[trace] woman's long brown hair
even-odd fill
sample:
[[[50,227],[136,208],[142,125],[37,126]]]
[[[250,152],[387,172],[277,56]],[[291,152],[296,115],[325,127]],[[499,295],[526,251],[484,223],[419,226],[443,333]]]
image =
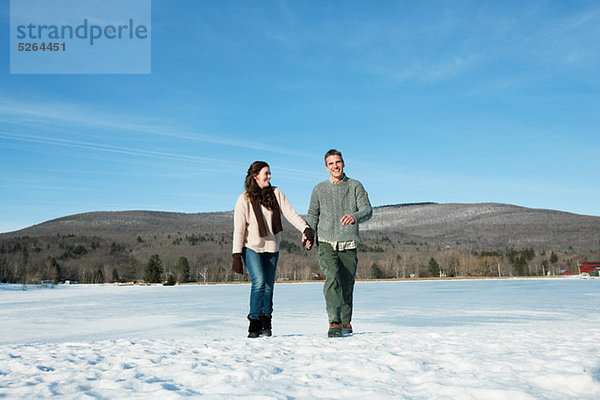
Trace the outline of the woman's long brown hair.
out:
[[[258,175],[262,169],[269,166],[265,161],[255,161],[249,166],[245,180],[245,187],[246,195],[251,201],[258,199],[261,205],[262,205],[271,211],[277,204],[277,200],[273,192],[273,186],[270,186],[262,190],[258,185],[254,177]]]

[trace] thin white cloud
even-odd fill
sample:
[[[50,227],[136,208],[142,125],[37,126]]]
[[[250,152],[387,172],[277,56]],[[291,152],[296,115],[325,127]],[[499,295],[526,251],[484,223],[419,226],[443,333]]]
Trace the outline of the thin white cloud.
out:
[[[414,63],[410,66],[396,66],[389,64],[381,64],[370,67],[374,73],[392,84],[399,84],[408,81],[418,81],[426,83],[434,83],[452,78],[460,74],[473,67],[478,62],[479,57],[475,55],[471,55],[466,57],[456,56],[434,63]]]
[[[131,156],[181,161],[208,164],[214,167],[208,169],[208,171],[223,171],[222,165],[225,163],[230,167],[234,167],[239,171],[244,171],[247,167],[246,163],[229,160],[176,153],[118,146],[86,141],[75,140],[60,138],[51,138],[37,135],[0,132],[0,138],[11,141],[43,144],[71,148],[77,148],[100,152],[121,154]],[[304,170],[284,167],[278,167],[277,172],[283,175],[297,178],[306,179],[313,178],[319,175]]]
[[[282,147],[270,145],[259,141],[252,141],[197,133],[187,127],[165,126],[149,123],[133,123],[129,121],[134,118],[125,119],[114,113],[104,113],[92,112],[84,107],[65,104],[55,104],[49,105],[37,103],[18,103],[13,100],[5,99],[0,99],[0,122],[22,126],[46,127],[50,125],[65,126],[72,129],[76,125],[97,128],[107,128],[113,130],[139,133],[187,140],[218,145],[264,151],[275,153],[314,158],[315,154],[309,154],[296,150],[292,147]]]
[[[27,142],[77,148],[130,155],[135,156],[151,157],[185,161],[192,161],[210,163],[220,163],[224,161],[220,159],[181,154],[156,151],[142,149],[128,148],[117,146],[98,143],[80,141],[67,139],[55,138],[25,134],[20,134],[0,133],[0,138],[9,140]]]

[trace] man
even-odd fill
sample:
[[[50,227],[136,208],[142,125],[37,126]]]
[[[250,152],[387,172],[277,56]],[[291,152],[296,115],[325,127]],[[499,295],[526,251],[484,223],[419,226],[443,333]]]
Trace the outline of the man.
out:
[[[359,239],[359,224],[371,218],[372,214],[372,208],[365,190],[359,181],[349,178],[344,173],[344,163],[341,152],[331,148],[325,155],[325,166],[330,175],[328,179],[316,185],[312,193],[308,214],[307,222],[312,229],[316,231],[319,264],[324,273],[326,278],[323,290],[330,326],[329,324],[328,337],[338,337],[352,333],[351,323],[353,303],[353,291],[357,266],[357,250]]]

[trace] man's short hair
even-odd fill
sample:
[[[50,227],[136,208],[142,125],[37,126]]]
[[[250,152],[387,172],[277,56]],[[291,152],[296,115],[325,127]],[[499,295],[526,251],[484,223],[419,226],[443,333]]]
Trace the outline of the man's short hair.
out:
[[[340,156],[341,159],[343,163],[343,160],[342,153],[339,151],[335,149],[331,149],[325,154],[324,158],[326,166],[327,165],[327,161],[326,161],[329,156],[331,156],[335,155]]]

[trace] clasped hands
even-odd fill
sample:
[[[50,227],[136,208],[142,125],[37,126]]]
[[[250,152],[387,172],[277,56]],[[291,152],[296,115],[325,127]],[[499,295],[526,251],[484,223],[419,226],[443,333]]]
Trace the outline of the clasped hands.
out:
[[[311,228],[307,227],[304,231],[302,235],[302,245],[307,249],[305,250],[309,250],[311,249],[314,242],[314,234]]]

